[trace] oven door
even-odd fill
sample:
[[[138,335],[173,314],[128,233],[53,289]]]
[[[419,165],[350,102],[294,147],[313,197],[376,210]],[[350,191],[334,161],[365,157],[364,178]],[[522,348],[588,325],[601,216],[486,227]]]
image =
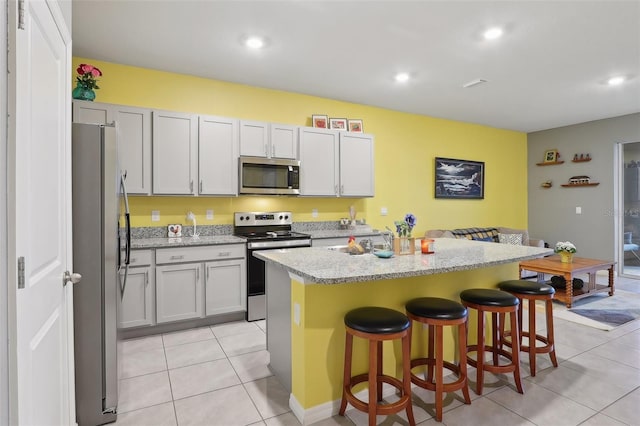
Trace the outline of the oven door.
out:
[[[284,240],[261,242],[248,242],[247,247],[247,313],[246,317],[247,321],[253,321],[265,319],[266,315],[265,269],[265,262],[253,256],[253,251],[262,250],[301,247],[311,247],[311,239],[298,239],[296,240]]]

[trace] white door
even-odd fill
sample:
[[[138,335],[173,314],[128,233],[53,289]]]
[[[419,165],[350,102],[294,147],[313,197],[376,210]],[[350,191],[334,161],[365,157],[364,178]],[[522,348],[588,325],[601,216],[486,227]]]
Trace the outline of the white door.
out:
[[[18,28],[16,2],[9,2],[14,9],[9,15],[9,87],[16,90],[9,95],[9,219],[9,226],[10,306],[15,302],[15,316],[11,315],[9,321],[10,334],[15,333],[16,343],[9,351],[13,359],[10,382],[11,425],[66,425],[75,423],[73,372],[73,348],[72,285],[63,285],[64,272],[71,269],[71,179],[70,148],[71,38],[57,2],[40,0],[25,0],[24,5],[24,23]],[[24,288],[17,288],[19,284],[18,258],[24,258]]]

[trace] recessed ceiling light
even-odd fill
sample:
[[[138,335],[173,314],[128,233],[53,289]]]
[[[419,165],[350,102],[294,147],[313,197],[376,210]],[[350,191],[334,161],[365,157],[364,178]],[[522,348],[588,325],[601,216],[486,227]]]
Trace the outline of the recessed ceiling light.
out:
[[[402,72],[397,74],[396,73],[395,80],[398,82],[406,82],[408,81],[410,77],[408,73]]]
[[[608,84],[613,86],[618,85],[624,82],[625,80],[625,78],[621,76],[615,76],[617,77],[613,77],[608,80]]]
[[[252,37],[248,37],[245,41],[245,45],[250,48],[255,49],[259,49],[263,47],[264,47],[265,43],[263,39],[259,37],[251,36]]]
[[[504,31],[500,28],[496,27],[492,28],[491,28],[484,32],[484,38],[488,40],[491,40],[496,39],[502,36],[503,32]]]

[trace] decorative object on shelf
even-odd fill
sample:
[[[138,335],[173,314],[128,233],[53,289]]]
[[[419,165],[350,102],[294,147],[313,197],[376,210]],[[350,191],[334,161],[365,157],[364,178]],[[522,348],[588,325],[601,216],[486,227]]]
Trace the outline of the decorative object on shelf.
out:
[[[585,175],[580,175],[582,176],[574,176],[569,179],[569,184],[587,184],[591,183],[590,181],[590,177]]]
[[[435,157],[435,198],[466,199],[484,199],[484,162],[479,162]]]
[[[102,73],[100,69],[89,64],[80,64],[77,69],[78,76],[76,78],[76,87],[72,92],[73,99],[92,101],[95,99],[96,95],[94,91],[95,90],[99,89],[96,78],[102,76]]]
[[[394,239],[394,251],[397,255],[414,254],[415,252],[415,239],[411,235],[412,230],[417,222],[416,217],[411,213],[407,213],[403,221],[395,221],[394,223],[398,237]]]
[[[361,119],[348,119],[348,130],[351,132],[363,133],[363,123]]]
[[[342,130],[346,130],[348,129],[347,124],[347,119],[345,118],[329,118],[329,128],[331,129]]]
[[[556,149],[553,149],[545,151],[544,156],[544,163],[554,163],[558,161],[560,155]]]
[[[314,128],[320,128],[327,129],[328,127],[328,116],[326,115],[321,115],[313,114],[312,117],[312,124]]]
[[[573,162],[586,162],[591,161],[591,158],[589,153],[585,154],[579,154],[575,153],[573,158],[572,161]]]
[[[572,263],[573,254],[577,252],[576,248],[574,244],[568,241],[564,242],[557,242],[554,249],[554,252],[559,254],[562,263]]]
[[[552,185],[552,181],[550,180],[543,182],[541,185],[542,188],[550,188],[554,185]]]

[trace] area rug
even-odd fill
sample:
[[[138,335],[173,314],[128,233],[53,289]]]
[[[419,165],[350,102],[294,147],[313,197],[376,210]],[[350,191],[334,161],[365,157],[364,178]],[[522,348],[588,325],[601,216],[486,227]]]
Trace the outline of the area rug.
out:
[[[589,326],[595,328],[609,331],[619,326],[640,318],[640,294],[631,292],[616,290],[614,296],[609,297],[607,293],[599,293],[574,302],[572,309],[567,309],[563,302],[555,302],[553,306],[553,311],[555,317]]]

